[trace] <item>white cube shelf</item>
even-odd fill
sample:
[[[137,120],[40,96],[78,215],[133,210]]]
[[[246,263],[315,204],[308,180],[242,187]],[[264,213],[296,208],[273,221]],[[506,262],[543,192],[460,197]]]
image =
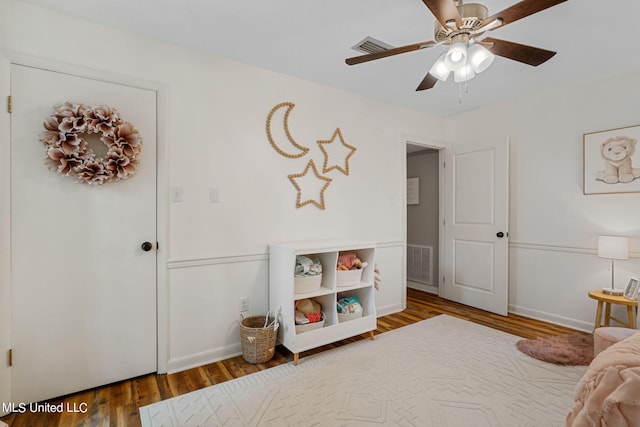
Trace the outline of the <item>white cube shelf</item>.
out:
[[[298,363],[300,352],[364,333],[369,332],[372,340],[374,336],[373,331],[377,328],[374,292],[375,243],[359,241],[338,241],[320,240],[274,243],[269,245],[269,294],[270,308],[272,312],[280,308],[279,341],[294,354],[294,365]],[[319,289],[313,292],[296,294],[294,290],[294,273],[297,255],[320,258],[323,269],[321,285]],[[321,303],[325,318],[324,327],[296,334],[294,318],[294,301],[307,298],[312,298]],[[354,252],[367,266],[363,268],[360,282],[338,287],[336,270],[338,255],[342,252]],[[363,310],[362,317],[342,322],[338,321],[336,305],[339,296],[355,296],[360,300]]]

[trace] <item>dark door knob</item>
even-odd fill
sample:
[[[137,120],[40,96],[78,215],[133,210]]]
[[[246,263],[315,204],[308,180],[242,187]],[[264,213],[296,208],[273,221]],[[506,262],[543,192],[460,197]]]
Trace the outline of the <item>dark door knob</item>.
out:
[[[503,232],[499,232],[495,235],[499,238],[503,238],[504,237],[504,233]]]
[[[153,247],[152,243],[148,242],[144,242],[141,246],[141,249],[146,252],[146,251],[150,251]]]

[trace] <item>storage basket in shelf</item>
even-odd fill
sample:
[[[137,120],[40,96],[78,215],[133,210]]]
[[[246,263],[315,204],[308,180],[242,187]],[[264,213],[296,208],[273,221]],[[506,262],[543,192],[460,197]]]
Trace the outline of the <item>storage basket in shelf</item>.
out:
[[[338,297],[339,299],[336,306],[338,321],[340,323],[356,319],[362,317],[364,308],[361,303],[359,299],[355,296],[346,296],[341,298],[339,294]]]
[[[339,323],[341,323],[359,318],[361,318],[363,314],[363,310],[361,310],[355,313],[346,313],[348,314],[337,313],[337,315]]]
[[[273,317],[266,318],[266,316],[254,316],[241,319],[240,328],[241,336],[242,354],[245,361],[252,364],[265,363],[272,359],[274,355],[277,335],[276,323]]]
[[[300,325],[295,325],[296,334],[298,334],[318,329],[322,328],[324,325],[326,316],[325,315],[323,311],[322,315],[322,319],[321,320],[317,322]]]
[[[362,273],[363,269],[357,269],[353,270],[336,270],[336,287],[345,287],[355,285],[361,282]]]
[[[317,274],[319,275],[300,277],[294,277],[294,294],[301,294],[313,292],[317,290],[321,287],[322,274]]]

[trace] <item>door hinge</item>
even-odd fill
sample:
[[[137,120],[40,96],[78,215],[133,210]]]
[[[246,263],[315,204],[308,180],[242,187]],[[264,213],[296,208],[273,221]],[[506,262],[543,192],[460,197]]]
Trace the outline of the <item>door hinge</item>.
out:
[[[8,362],[8,366],[11,367],[13,366],[13,354],[12,349],[9,349],[8,353],[8,357],[7,362]]]
[[[10,94],[7,99],[7,109],[8,113],[12,113],[12,97]]]

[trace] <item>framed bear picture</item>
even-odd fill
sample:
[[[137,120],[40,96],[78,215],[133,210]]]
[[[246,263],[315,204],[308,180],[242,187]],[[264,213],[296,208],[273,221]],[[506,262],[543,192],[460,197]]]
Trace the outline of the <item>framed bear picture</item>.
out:
[[[640,192],[640,156],[637,145],[640,138],[640,125],[583,134],[583,191],[585,195],[592,194],[627,193]]]
[[[636,300],[638,297],[640,282],[636,279],[630,279],[630,280],[626,288],[624,293],[624,297],[631,300]]]

